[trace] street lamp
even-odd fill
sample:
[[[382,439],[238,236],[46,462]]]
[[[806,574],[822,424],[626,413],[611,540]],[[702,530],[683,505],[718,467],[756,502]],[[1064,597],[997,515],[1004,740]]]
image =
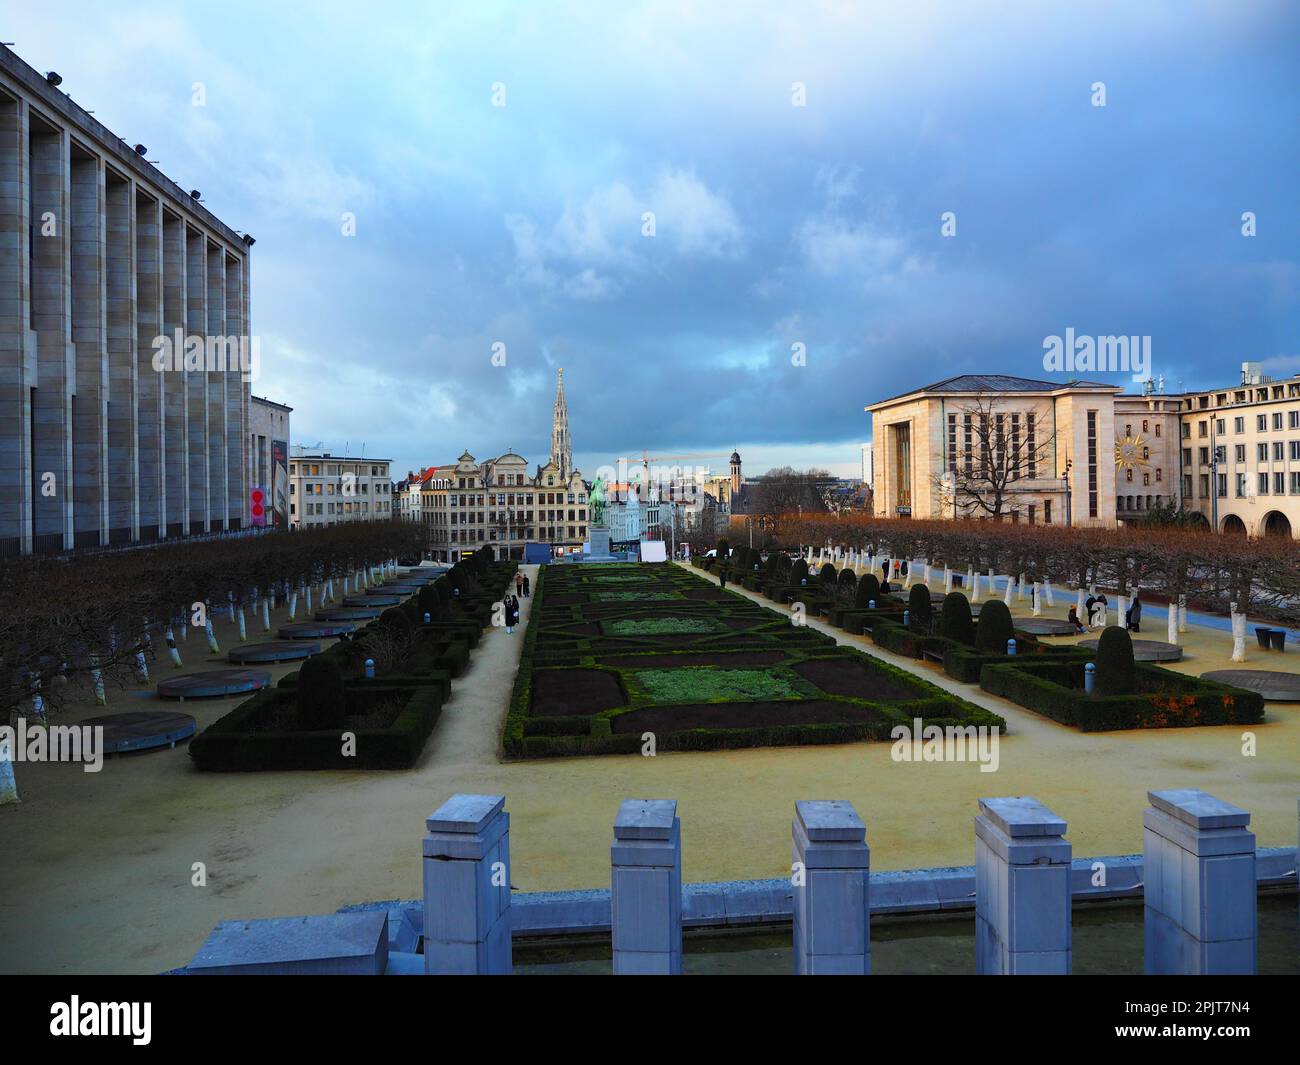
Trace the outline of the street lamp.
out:
[[[1072,523],[1071,506],[1071,499],[1070,472],[1072,468],[1072,460],[1067,459],[1065,463],[1065,468],[1062,478],[1065,501],[1065,523],[1066,527],[1070,527]]]

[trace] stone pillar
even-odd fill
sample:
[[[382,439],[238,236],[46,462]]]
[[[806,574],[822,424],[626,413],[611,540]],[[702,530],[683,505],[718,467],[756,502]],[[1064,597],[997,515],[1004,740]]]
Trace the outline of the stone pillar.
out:
[[[865,825],[847,800],[797,801],[793,829],[793,915],[794,969],[795,975],[861,975],[870,973],[869,894],[869,849],[865,839]]]
[[[1063,837],[1067,823],[1031,796],[980,799],[976,823],[976,933],[977,973],[985,975],[1067,975],[1071,972],[1072,940],[1071,845]]]
[[[193,368],[186,373],[187,436],[186,453],[189,467],[188,478],[189,489],[188,516],[190,533],[205,532],[209,530],[210,512],[207,373]],[[205,249],[206,239],[201,232],[187,227],[185,231],[185,322],[187,336],[204,337],[207,331],[207,289]]]
[[[108,407],[109,373],[106,340],[104,167],[101,159],[82,153],[79,146],[74,146],[71,161],[71,264],[72,338],[75,349],[75,394],[72,423],[73,443],[73,470],[74,545],[80,547],[108,544]]]
[[[680,975],[682,970],[682,902],[680,821],[676,814],[676,800],[623,800],[614,827],[614,841],[611,848],[612,886],[611,896],[613,965],[615,975]]]
[[[206,386],[208,451],[209,531],[223,531],[235,527],[227,522],[229,509],[228,486],[227,396],[224,372],[213,368],[213,359],[206,366]],[[216,242],[208,241],[205,249],[206,267],[206,336],[210,338],[223,337],[225,330],[226,289],[225,253]],[[303,501],[298,499],[299,510],[303,510]]]
[[[135,241],[133,236],[135,199],[131,182],[105,170],[105,272],[106,338],[109,378],[108,433],[109,542],[115,544],[139,539],[139,503],[137,417],[140,405],[136,402],[138,377],[136,354]]]
[[[137,419],[138,441],[137,449],[140,538],[147,541],[162,538],[165,534],[166,487],[163,468],[164,448],[164,397],[170,371],[155,369],[155,338],[161,336],[163,321],[162,250],[162,206],[160,201],[138,189],[135,200],[135,269],[137,388],[138,408]]]
[[[509,974],[512,968],[509,860],[509,816],[504,810],[504,797],[456,793],[427,819],[428,832],[423,843],[424,926],[424,973],[450,975]]]
[[[1254,834],[1247,830],[1250,813],[1195,788],[1149,792],[1150,806],[1144,812],[1145,973],[1152,974],[1253,974],[1256,969],[1256,844]]]

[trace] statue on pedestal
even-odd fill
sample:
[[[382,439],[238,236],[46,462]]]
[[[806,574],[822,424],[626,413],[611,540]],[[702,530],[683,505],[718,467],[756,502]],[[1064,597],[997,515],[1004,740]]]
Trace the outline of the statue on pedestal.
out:
[[[602,526],[604,522],[605,498],[605,483],[602,477],[598,475],[592,485],[588,498],[590,523],[593,526]]]

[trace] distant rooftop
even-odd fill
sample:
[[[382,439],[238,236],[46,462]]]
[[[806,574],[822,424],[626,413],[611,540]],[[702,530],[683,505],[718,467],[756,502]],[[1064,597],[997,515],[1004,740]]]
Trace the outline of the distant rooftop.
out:
[[[958,375],[924,386],[912,389],[876,402],[870,406],[875,406],[908,396],[924,393],[955,394],[980,393],[1030,393],[1053,392],[1071,388],[1098,389],[1112,389],[1117,392],[1121,391],[1121,386],[1086,380],[1050,381],[1006,375],[967,375]]]

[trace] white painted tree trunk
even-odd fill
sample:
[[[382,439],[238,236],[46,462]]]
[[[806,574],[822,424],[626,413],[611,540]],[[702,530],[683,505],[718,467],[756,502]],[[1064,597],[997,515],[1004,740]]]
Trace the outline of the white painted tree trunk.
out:
[[[1042,581],[1042,592],[1045,599],[1046,605],[1050,607],[1054,606],[1054,596],[1052,586],[1049,580]]]
[[[210,650],[212,654],[220,654],[220,649],[210,615],[205,622],[205,630]]]
[[[97,657],[92,655],[91,658],[91,675],[95,696],[96,704],[100,706],[106,705],[106,695],[102,672],[97,666]]]
[[[1178,596],[1177,610],[1178,616],[1178,631],[1185,634],[1187,630],[1187,611],[1186,594]]]
[[[1018,581],[1018,588],[1017,597],[1019,601],[1024,601],[1026,598],[1026,593],[1025,589],[1026,583],[1026,577],[1024,573],[1020,573]]]
[[[1031,589],[1032,607],[1032,616],[1041,616],[1042,611],[1041,606],[1040,590],[1038,582],[1034,582]]]
[[[1012,604],[1013,588],[1015,584],[1015,578],[1008,576],[1004,599],[1005,603],[1009,608]]]
[[[288,620],[292,623],[296,617],[297,601],[298,597],[296,591],[290,593],[289,602]]]
[[[1171,600],[1167,612],[1167,639],[1169,643],[1176,645],[1180,644],[1179,629],[1178,618],[1179,620],[1179,612],[1177,604]]]
[[[233,624],[236,620],[236,606],[234,593],[228,593],[228,609],[229,619]]]
[[[1117,624],[1121,626],[1126,626],[1127,607],[1128,599],[1126,595],[1119,595],[1117,603]]]
[[[247,636],[245,610],[241,604],[237,609],[237,617],[239,636],[240,642],[246,642]]]
[[[1077,590],[1076,607],[1076,615],[1085,627],[1091,627],[1091,618],[1085,613],[1085,593],[1084,589],[1081,585]]]
[[[974,603],[980,601],[980,588],[982,581],[982,574],[975,572],[970,585],[970,602]]]
[[[945,594],[950,593],[953,589],[953,578],[951,570],[948,566],[945,565],[944,572],[944,590]]]
[[[309,583],[305,583],[303,587],[306,610],[310,613],[313,608],[313,603],[312,588]]]
[[[135,667],[137,676],[141,682],[147,683],[149,679],[148,663],[142,650],[135,654]]]
[[[173,628],[169,625],[165,631],[164,637],[168,648],[169,655],[173,664],[179,668],[182,664],[181,657],[175,641]]]
[[[1231,619],[1233,643],[1232,662],[1246,662],[1246,633],[1247,619],[1245,613],[1237,613],[1237,602],[1232,602],[1231,607]]]
[[[270,615],[271,601],[269,596],[264,596],[261,602],[263,627],[265,632],[270,632],[271,628]]]

